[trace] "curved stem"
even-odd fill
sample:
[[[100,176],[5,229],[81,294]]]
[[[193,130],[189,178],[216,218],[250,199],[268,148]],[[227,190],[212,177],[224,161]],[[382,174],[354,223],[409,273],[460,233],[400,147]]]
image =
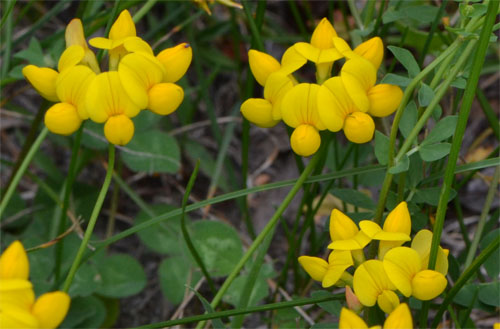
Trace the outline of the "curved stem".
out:
[[[86,249],[96,223],[99,214],[110,184],[113,172],[115,159],[115,146],[110,143],[109,148],[108,163],[106,175],[101,189],[98,196],[87,227],[85,232],[84,237],[80,245],[79,249],[68,274],[63,287],[63,291],[68,292],[74,277],[79,266]]]

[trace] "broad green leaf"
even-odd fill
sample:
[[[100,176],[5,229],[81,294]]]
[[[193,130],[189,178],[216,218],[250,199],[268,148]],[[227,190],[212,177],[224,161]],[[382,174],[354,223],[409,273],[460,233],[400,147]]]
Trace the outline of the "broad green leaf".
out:
[[[104,258],[97,264],[99,273],[102,280],[102,284],[98,291],[99,294],[108,297],[120,298],[134,295],[142,291],[146,284],[146,276],[144,270],[139,262],[134,258],[126,254],[114,254]]]
[[[142,171],[150,173],[165,173],[173,173],[177,172],[180,166],[180,153],[179,148],[175,139],[167,134],[156,130],[150,130],[136,133],[130,143],[121,148],[121,156],[127,167],[135,171]]]
[[[414,196],[413,201],[417,203],[426,203],[433,206],[437,206],[439,201],[441,189],[442,188],[439,186],[435,187],[418,189]],[[449,199],[448,197],[448,202],[454,199],[457,193],[454,189],[451,189],[450,192]]]
[[[376,205],[374,201],[369,197],[365,194],[359,191],[351,189],[343,188],[338,188],[330,190],[331,195],[332,194],[341,200],[345,202],[353,205],[359,207],[367,209],[375,209]]]
[[[377,130],[375,132],[375,155],[379,163],[383,165],[386,165],[388,161],[388,157],[389,145],[390,140],[391,139]]]
[[[161,222],[138,232],[138,236],[144,244],[152,250],[159,253],[173,255],[183,255],[184,251],[184,247],[183,246],[184,242],[180,226],[180,221],[181,217],[180,215]],[[177,209],[173,206],[165,204],[161,205],[156,205],[151,207],[151,210],[158,215]],[[143,211],[140,211],[134,222],[134,225],[138,225],[152,218]],[[186,223],[190,220],[186,215]]]
[[[99,298],[92,296],[87,297],[80,297],[72,298],[69,311],[64,320],[59,327],[62,328],[100,328],[106,317],[106,308],[103,302]]]
[[[394,174],[396,174],[407,171],[409,168],[409,157],[405,154],[399,162],[395,163],[395,165],[389,169],[389,173]]]
[[[433,144],[426,144],[420,147],[419,149],[419,153],[421,157],[424,161],[430,162],[435,161],[444,157],[449,154],[451,148],[451,144],[449,143],[437,143]]]
[[[86,297],[91,295],[95,292],[99,292],[102,281],[96,265],[92,262],[88,262],[81,265],[76,273],[70,288],[68,292],[71,297],[76,296],[82,297]]]
[[[404,137],[406,138],[410,133],[413,128],[414,128],[417,121],[418,114],[417,111],[417,107],[414,101],[410,101],[406,107],[402,115],[399,125],[399,129]]]
[[[495,252],[490,255],[483,265],[486,270],[488,274],[491,278],[497,278],[500,272],[500,247]],[[497,237],[500,233],[500,229],[495,229],[484,236],[481,241],[480,244],[481,249],[486,248],[493,239]]]
[[[218,221],[200,220],[192,223],[188,229],[190,230],[193,243],[210,274],[215,277],[228,275],[233,269],[235,264],[240,260],[243,255],[242,244],[235,229],[227,224]],[[189,250],[185,253],[189,254]]]
[[[405,88],[406,87],[411,83],[411,79],[408,78],[403,76],[397,75],[392,73],[388,73],[381,81],[381,83],[383,83],[395,85]]]
[[[388,46],[387,48],[393,53],[396,58],[407,70],[410,78],[411,78],[415,77],[419,72],[420,74],[420,69],[418,64],[412,54],[406,49],[394,46]]]
[[[427,84],[423,83],[422,83],[420,89],[419,87],[418,95],[419,106],[424,107],[428,106],[434,97],[434,92]]]
[[[164,295],[169,301],[175,305],[177,305],[181,303],[184,297],[186,289],[186,285],[192,287],[199,281],[202,276],[200,271],[183,255],[181,256],[175,256],[164,259],[161,263],[158,270],[159,284]]]
[[[154,127],[159,127],[158,122],[166,117],[162,116],[161,116],[154,113],[150,111],[141,111],[140,115],[135,116],[137,117],[132,118],[133,124],[134,122],[135,132],[136,134],[142,132],[150,130]]]
[[[500,307],[500,284],[499,280],[494,282],[490,282],[480,286],[478,296],[479,300],[485,304],[497,307]]]
[[[335,300],[331,300],[333,301],[322,302],[317,305],[330,314],[338,317],[340,314],[341,308],[342,306],[339,301]],[[316,298],[326,297],[331,296],[331,292],[324,290],[318,290],[311,293],[311,297]]]
[[[458,116],[454,115],[455,116],[448,116],[439,121],[434,127],[429,134],[421,144],[421,146],[436,143],[446,139],[450,137],[454,134],[455,130],[457,124]]]

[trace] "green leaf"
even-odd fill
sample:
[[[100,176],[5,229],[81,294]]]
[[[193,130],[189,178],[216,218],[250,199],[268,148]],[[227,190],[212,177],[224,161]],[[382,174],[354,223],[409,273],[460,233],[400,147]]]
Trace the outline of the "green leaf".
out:
[[[190,289],[199,299],[202,303],[207,313],[214,313],[214,311],[212,307],[208,301],[197,291],[191,288]],[[212,326],[217,329],[225,329],[225,327],[220,318],[215,318],[210,320],[212,322]]]
[[[483,265],[488,274],[492,278],[497,278],[500,273],[500,248],[496,248],[498,249],[490,255]],[[484,236],[481,241],[480,244],[481,249],[486,248],[500,233],[500,229],[495,229]]]
[[[191,232],[191,237],[195,246],[207,269],[214,277],[228,275],[233,269],[234,265],[240,260],[243,255],[242,243],[235,229],[227,224],[218,221],[201,220],[191,223],[189,228]]]
[[[405,88],[406,87],[411,83],[411,79],[408,78],[403,76],[397,75],[392,73],[388,73],[381,81],[381,83],[383,83],[395,85]]]
[[[444,157],[449,154],[451,148],[451,144],[449,143],[437,143],[433,144],[428,144],[424,145],[419,148],[419,153],[421,157],[424,161],[430,162],[435,161]]]
[[[84,121],[84,128],[82,136],[81,143],[88,148],[95,150],[106,150],[109,144],[105,137],[103,133],[103,124],[99,124],[94,122],[90,120]]]
[[[389,144],[390,140],[391,139],[377,130],[375,132],[375,155],[377,159],[380,164],[385,165],[388,163],[388,158]]]
[[[353,205],[359,207],[367,209],[375,209],[376,205],[374,201],[369,197],[365,194],[359,191],[351,189],[343,188],[337,188],[330,190],[331,195],[332,194],[341,200]]]
[[[331,301],[318,303],[318,307],[319,306],[324,310],[330,314],[338,317],[340,316],[341,306],[340,302],[336,300]],[[311,297],[316,298],[326,297],[331,296],[331,292],[323,290],[318,290],[311,293]]]
[[[163,254],[176,255],[184,255],[184,250],[183,246],[184,242],[182,235],[180,225],[180,221],[181,215],[175,217],[157,224],[138,232],[138,235],[142,242],[153,251]],[[155,205],[150,208],[154,213],[159,215],[177,209],[173,206],[165,204],[161,205]],[[139,225],[151,218],[148,214],[141,210],[134,221],[134,225]],[[186,221],[190,220],[186,215]]]
[[[100,328],[106,317],[106,308],[104,304],[100,299],[93,296],[81,297],[72,298],[69,311],[64,320],[59,327],[62,328]]]
[[[454,134],[455,130],[457,124],[458,116],[454,115],[455,116],[448,116],[439,121],[434,127],[431,131],[427,137],[421,144],[421,146],[435,143],[446,139],[450,137]]]
[[[399,129],[404,137],[406,138],[410,133],[413,128],[414,128],[417,121],[417,117],[418,115],[417,111],[417,107],[414,101],[410,101],[406,107],[402,115],[399,126]]]
[[[424,107],[428,106],[434,97],[434,92],[427,84],[423,83],[422,83],[420,89],[419,87],[418,95],[419,106]]]
[[[164,259],[161,263],[158,270],[158,274],[160,286],[164,295],[169,301],[175,305],[181,304],[186,290],[186,285],[193,286],[200,280],[202,276],[199,270],[190,270],[195,268],[193,264],[191,264],[186,256],[182,255],[183,256],[175,256]]]
[[[500,282],[498,281],[494,281],[496,282],[491,282],[480,286],[478,296],[479,300],[483,303],[489,305],[497,307],[500,307]]]
[[[410,165],[407,177],[409,186],[413,187],[417,187],[420,182],[423,178],[422,161],[419,155],[415,154],[413,154],[409,157],[410,159]]]
[[[394,174],[396,174],[407,171],[409,168],[409,157],[405,154],[402,159],[389,169],[389,173]]]
[[[411,52],[406,49],[394,46],[388,46],[387,48],[393,53],[396,58],[407,70],[410,78],[412,78],[416,76],[420,71],[419,65],[411,53]]]
[[[438,205],[441,189],[440,185],[436,187],[418,189],[414,196],[413,201],[417,203],[426,203],[433,206],[437,206]],[[454,199],[457,193],[454,189],[451,189],[450,192],[449,199],[448,197],[448,202]]]
[[[451,84],[451,86],[460,89],[465,89],[466,85],[466,79],[465,79],[462,77],[457,77]]]
[[[437,13],[439,9],[438,7],[427,5],[419,5],[415,6],[411,6],[405,7],[401,9],[407,18],[413,19],[418,22],[423,23],[432,23],[436,18]]]
[[[101,286],[98,291],[100,295],[108,297],[120,298],[134,295],[142,291],[146,284],[146,275],[140,263],[134,258],[126,254],[115,254],[104,258],[97,264],[100,276],[102,281]]]
[[[439,103],[433,111],[431,115],[434,120],[437,121],[441,118],[442,114],[442,109]]]
[[[30,64],[41,67],[46,67],[47,65],[44,59],[44,55],[40,44],[38,40],[34,37],[32,37],[27,48],[20,51],[12,57],[25,60]]]
[[[242,274],[235,279],[232,283],[228,289],[227,293],[224,295],[223,300],[228,303],[238,308],[239,301],[246,282],[249,276],[246,274]],[[269,290],[266,278],[260,274],[257,278],[250,294],[250,297],[248,302],[248,306],[254,306],[258,304],[258,302],[266,298],[269,294]]]
[[[173,173],[177,172],[180,166],[180,153],[179,148],[175,139],[167,134],[156,130],[150,130],[136,133],[131,142],[121,149],[121,155],[124,162],[129,168],[135,171],[144,171],[150,173],[159,172]]]

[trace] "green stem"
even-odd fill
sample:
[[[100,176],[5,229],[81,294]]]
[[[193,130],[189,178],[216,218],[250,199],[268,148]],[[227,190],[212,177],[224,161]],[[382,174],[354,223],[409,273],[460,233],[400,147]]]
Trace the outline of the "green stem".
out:
[[[6,26],[3,40],[2,41],[5,45],[4,52],[2,57],[3,59],[1,71],[1,80],[5,79],[8,73],[10,67],[10,63],[12,47],[12,36],[13,18],[12,11],[0,24],[6,23]],[[11,0],[8,2],[9,10],[13,7],[16,1]]]
[[[372,19],[375,8],[376,2],[378,1],[374,0],[368,0],[365,6],[364,13],[365,11],[364,21],[364,25],[367,27]]]
[[[134,15],[132,18],[135,24],[136,23],[145,15],[150,11],[153,6],[158,0],[148,0]]]
[[[86,251],[87,245],[90,239],[103,203],[109,187],[112,177],[115,159],[115,146],[110,143],[108,153],[108,163],[106,175],[101,189],[98,196],[82,241],[80,245],[79,249],[77,253],[64,283],[63,291],[68,292],[77,270],[81,262],[83,255]]]
[[[271,232],[283,213],[291,202],[315,167],[320,155],[316,154],[310,161],[290,191],[262,231],[256,238],[245,254],[227,278],[210,304],[212,308],[216,308],[229,287],[246,263],[261,244],[267,235]],[[200,323],[196,328],[202,328],[204,324]]]
[[[356,24],[361,31],[365,30],[364,29],[364,26],[354,0],[347,0],[348,5],[351,13],[355,20]]]
[[[477,88],[476,91],[476,97],[479,102],[488,122],[494,133],[496,138],[500,140],[500,127],[498,122],[498,118],[495,112],[481,89]]]
[[[430,30],[427,37],[420,57],[418,62],[419,66],[422,66],[430,45],[435,32],[443,14],[445,10],[448,0],[443,0],[434,20],[432,23]]]
[[[0,204],[0,223],[3,218],[2,216],[4,213],[8,203],[28,166],[39,148],[41,144],[44,140],[49,132],[47,127],[45,126],[29,150],[12,180],[12,182],[5,193],[3,198]]]

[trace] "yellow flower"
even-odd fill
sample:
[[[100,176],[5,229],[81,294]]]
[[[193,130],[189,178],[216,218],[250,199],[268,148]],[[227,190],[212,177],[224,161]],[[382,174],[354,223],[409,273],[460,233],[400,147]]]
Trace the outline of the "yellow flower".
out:
[[[339,329],[368,329],[368,326],[365,321],[354,312],[346,308],[342,308],[341,310],[339,322]],[[374,327],[370,327],[370,329],[380,328],[380,326],[372,326]]]
[[[90,119],[98,123],[105,123],[104,129],[104,133],[108,141],[113,144],[121,145],[125,145],[132,139],[134,132],[134,125],[130,118],[135,117],[140,111],[140,107],[133,102],[123,87],[120,81],[119,73],[114,71],[99,74],[92,81],[87,91],[86,108],[90,117]]]
[[[343,39],[338,37],[334,37],[333,40],[335,47],[342,55],[348,59],[356,58],[360,56],[366,59],[372,63],[377,71],[382,61],[384,53],[383,45],[382,40],[378,37],[374,37],[362,43],[353,50],[349,46]]]
[[[182,43],[176,46],[162,50],[156,57],[163,65],[165,71],[164,78],[163,82],[169,82],[173,83],[178,81],[186,72],[192,60],[192,49],[188,43]]]
[[[32,284],[28,281],[29,273],[29,264],[27,256],[23,246],[19,241],[15,241],[8,247],[0,257],[0,328],[56,328],[63,320],[67,313],[70,303],[70,298],[66,293],[58,291],[43,294],[39,298],[35,300]]]
[[[382,228],[377,224],[372,221],[366,220],[360,222],[360,227],[363,232],[372,239],[381,241],[379,245],[379,259],[382,260],[386,252],[391,249],[402,245],[406,241],[410,241],[411,225],[411,219],[406,202],[401,202],[397,207],[390,212],[386,219]]]
[[[89,66],[95,73],[99,73],[100,69],[95,55],[93,51],[89,49],[85,38],[82,23],[80,19],[74,18],[67,26],[65,32],[66,47],[69,47],[73,45],[78,45],[83,48],[84,52],[84,56],[82,60],[81,59],[81,64]]]
[[[412,296],[421,300],[430,300],[436,297],[442,293],[447,285],[447,281],[444,275],[438,271],[428,270],[422,266],[422,260],[419,254],[416,250],[406,247],[398,247],[388,251],[385,256],[383,262],[384,268],[390,280],[403,295],[407,297]]]
[[[304,269],[314,280],[322,282],[322,287],[327,288],[333,286],[340,280],[346,269],[354,264],[350,252],[346,251],[334,250],[330,254],[327,262],[321,258],[308,256],[302,256],[297,259]]]
[[[361,250],[372,240],[367,235],[360,231],[354,221],[337,209],[335,209],[331,212],[329,228],[330,235],[332,242],[328,246],[329,249],[344,250]]]
[[[399,303],[399,298],[395,293],[396,287],[392,284],[387,275],[382,262],[378,260],[368,260],[359,266],[354,273],[353,286],[354,291],[359,300],[363,305],[371,307],[377,303],[380,308],[386,313],[392,312]]]
[[[409,308],[406,303],[402,303],[393,310],[391,314],[387,317],[384,323],[383,328],[390,329],[413,329],[413,322],[411,313]],[[368,328],[367,324],[357,314],[350,310],[346,308],[342,308],[340,315],[339,329],[343,329]],[[370,329],[381,328],[381,326],[374,326]]]
[[[422,260],[422,269],[428,269],[428,265],[431,246],[432,238],[433,235],[431,231],[424,229],[418,232],[414,237],[411,244],[411,248],[418,252]],[[439,247],[438,250],[436,266],[436,270],[445,276],[448,272],[448,258],[449,250]]]
[[[295,86],[287,92],[282,101],[281,106],[281,113],[283,121],[289,126],[295,129],[291,136],[291,146],[295,153],[302,156],[309,156],[315,153],[318,149],[320,145],[320,140],[319,131],[325,129],[325,127],[319,118],[316,99],[319,86],[315,84],[302,83]]]
[[[276,59],[270,55],[253,49],[250,49],[248,52],[249,65],[252,73],[254,77],[259,84],[264,87],[266,83],[267,79],[271,73],[277,72],[281,67],[280,63]]]
[[[123,44],[130,37],[136,37],[136,27],[128,10],[123,10],[112,26],[109,33],[108,38],[98,37],[90,39],[89,43],[93,46],[100,49],[105,49],[109,51],[109,66],[110,70],[116,70],[120,59],[128,53]]]

